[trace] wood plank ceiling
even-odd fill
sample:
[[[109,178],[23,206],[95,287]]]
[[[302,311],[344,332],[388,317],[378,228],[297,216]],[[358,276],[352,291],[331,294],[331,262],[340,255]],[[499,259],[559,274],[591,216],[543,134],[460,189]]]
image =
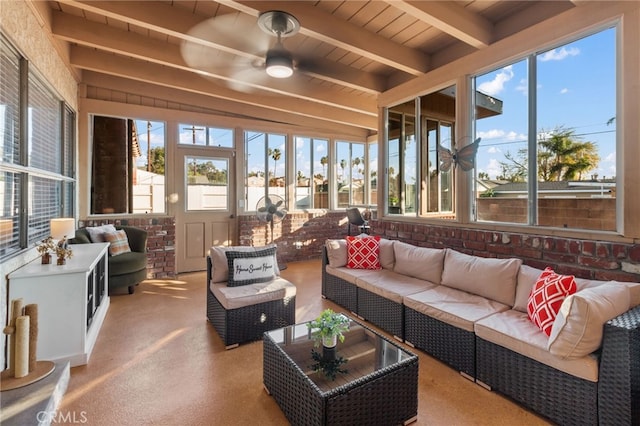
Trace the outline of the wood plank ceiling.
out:
[[[440,1],[387,0],[383,1],[258,1],[208,0],[186,1],[86,1],[64,0],[51,2],[51,30],[55,38],[68,45],[71,65],[79,70],[83,82],[96,87],[133,87],[126,82],[134,81],[138,87],[157,91],[157,98],[172,99],[184,92],[202,105],[223,105],[227,114],[269,121],[327,129],[336,128],[362,137],[377,133],[376,97],[379,93],[484,47],[575,6],[571,1],[524,1],[502,0]],[[292,54],[295,72],[290,78],[278,79],[268,76],[264,69],[265,54],[276,42],[276,37],[265,33],[257,25],[258,14],[272,10],[287,11],[300,21],[300,32],[282,39],[284,47]]]

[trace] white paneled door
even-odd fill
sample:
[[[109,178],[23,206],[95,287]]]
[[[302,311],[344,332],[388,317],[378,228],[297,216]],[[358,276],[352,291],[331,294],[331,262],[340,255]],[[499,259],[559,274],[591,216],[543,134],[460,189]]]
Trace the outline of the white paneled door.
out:
[[[211,245],[234,245],[236,240],[235,182],[234,178],[235,168],[235,157],[232,150],[192,147],[178,148],[176,167],[176,176],[181,176],[183,181],[176,190],[176,195],[168,201],[179,204],[176,210],[176,260],[178,273],[204,270],[206,266],[206,255]]]

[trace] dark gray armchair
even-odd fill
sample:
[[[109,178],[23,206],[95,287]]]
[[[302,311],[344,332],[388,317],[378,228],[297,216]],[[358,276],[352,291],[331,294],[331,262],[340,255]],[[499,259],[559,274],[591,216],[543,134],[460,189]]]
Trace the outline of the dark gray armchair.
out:
[[[128,287],[129,294],[133,294],[135,289],[135,285],[147,278],[147,231],[139,228],[128,226],[115,226],[116,229],[125,231],[130,246],[131,252],[108,257],[108,275],[109,289],[124,287]],[[88,232],[83,228],[76,230],[75,238],[70,240],[70,244],[76,244],[91,243]]]

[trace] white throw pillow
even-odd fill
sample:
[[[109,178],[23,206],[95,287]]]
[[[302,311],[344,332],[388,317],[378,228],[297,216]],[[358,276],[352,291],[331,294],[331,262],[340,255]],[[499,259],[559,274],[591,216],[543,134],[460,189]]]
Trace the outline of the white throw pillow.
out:
[[[524,264],[520,266],[517,278],[516,294],[513,309],[522,312],[526,313],[527,311],[528,299],[532,289],[543,270],[538,269]]]
[[[383,269],[388,269],[393,270],[395,262],[394,245],[394,240],[390,240],[381,238],[379,242],[379,246],[380,250],[379,259],[381,265]]]
[[[89,234],[89,238],[93,243],[106,242],[106,239],[104,234],[108,232],[115,233],[117,228],[112,224],[107,224],[102,226],[92,227],[87,227],[85,228],[88,234]]]
[[[325,243],[329,265],[336,268],[346,266],[348,258],[347,243],[345,239],[328,239]]]
[[[522,263],[521,259],[508,259],[486,258],[469,255],[449,249],[447,248],[442,276],[442,285],[479,295],[510,306],[514,305],[516,289],[516,280],[518,272]]]
[[[395,241],[393,246],[395,258],[394,272],[416,278],[425,280],[435,284],[440,284],[442,276],[444,258],[446,249],[439,249],[420,247],[399,241]]]
[[[611,282],[598,286],[584,289],[569,296],[564,300],[553,324],[548,343],[548,350],[554,355],[564,359],[579,358],[592,353],[600,347],[603,335],[603,324],[628,310],[630,304],[629,287],[615,282]]]

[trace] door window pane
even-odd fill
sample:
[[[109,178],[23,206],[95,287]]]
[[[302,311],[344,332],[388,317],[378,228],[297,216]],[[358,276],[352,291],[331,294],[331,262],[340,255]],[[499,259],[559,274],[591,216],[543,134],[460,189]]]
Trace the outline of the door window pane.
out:
[[[187,156],[185,159],[186,193],[188,211],[217,210],[229,210],[229,187],[228,182],[229,163],[227,159]]]

